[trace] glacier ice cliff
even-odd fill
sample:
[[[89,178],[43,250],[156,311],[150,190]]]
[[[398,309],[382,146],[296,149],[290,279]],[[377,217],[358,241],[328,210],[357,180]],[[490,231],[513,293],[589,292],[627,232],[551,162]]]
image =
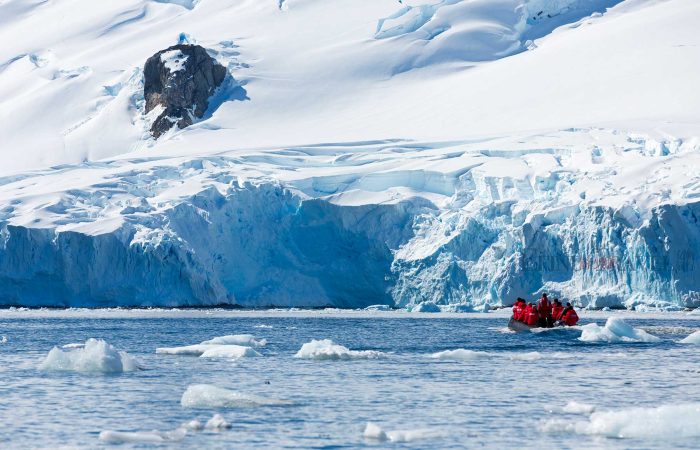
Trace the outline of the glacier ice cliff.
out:
[[[570,301],[594,307],[652,304],[682,307],[700,307],[700,269],[696,254],[700,247],[700,181],[664,175],[698,163],[697,141],[670,146],[674,152],[648,152],[663,144],[604,130],[565,130],[552,135],[439,144],[388,141],[235,152],[206,156],[115,160],[67,166],[0,179],[0,303],[6,305],[57,306],[167,306],[232,304],[247,307],[295,306],[356,308],[379,304],[406,307],[429,301],[437,304],[508,305],[518,296],[531,296],[543,291]]]

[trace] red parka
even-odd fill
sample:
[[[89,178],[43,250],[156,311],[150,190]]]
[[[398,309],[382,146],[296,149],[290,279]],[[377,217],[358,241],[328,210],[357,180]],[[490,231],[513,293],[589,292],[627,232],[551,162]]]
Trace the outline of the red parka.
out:
[[[526,324],[529,326],[537,326],[539,321],[539,314],[537,310],[537,307],[532,307],[528,304],[527,309],[529,312],[527,313]]]
[[[540,317],[551,317],[552,311],[552,306],[548,299],[544,297],[539,300],[538,305],[538,310]]]
[[[522,312],[522,305],[520,301],[516,301],[513,305],[512,307],[513,315],[513,319],[519,321],[521,320]]]
[[[560,320],[563,310],[563,306],[560,304],[553,303],[552,306],[552,316],[553,320]]]
[[[573,308],[571,308],[565,312],[561,320],[568,326],[575,326],[579,319],[577,314]]]

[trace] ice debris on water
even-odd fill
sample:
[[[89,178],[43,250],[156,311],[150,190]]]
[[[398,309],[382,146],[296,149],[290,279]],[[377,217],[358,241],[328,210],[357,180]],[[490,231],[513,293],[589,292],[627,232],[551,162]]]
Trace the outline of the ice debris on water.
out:
[[[205,358],[228,358],[257,357],[262,355],[254,349],[265,346],[268,342],[264,339],[258,340],[252,335],[228,335],[213,338],[205,341],[199,344],[177,347],[163,347],[155,349],[157,354],[183,355],[198,356]]]
[[[640,342],[651,343],[660,342],[661,339],[648,333],[643,330],[635,328],[626,323],[623,319],[616,317],[611,317],[607,319],[605,326],[602,327],[594,323],[581,326],[582,334],[579,340],[586,342],[606,342],[610,343],[633,342]]]
[[[465,349],[456,349],[454,350],[447,350],[435,353],[429,356],[434,359],[447,360],[470,361],[491,358],[493,355],[489,353],[481,351],[476,351]]]
[[[382,352],[370,350],[358,351],[349,349],[341,345],[336,344],[330,339],[316,340],[303,344],[299,351],[293,356],[296,358],[318,360],[341,360],[364,359],[375,359],[384,357],[386,354]]]
[[[212,418],[208,420],[205,426],[205,429],[218,431],[220,430],[231,429],[231,424],[225,420],[223,416],[219,414],[215,414]]]
[[[3,344],[8,342],[8,341],[7,337],[3,335],[3,336],[0,337],[0,343],[2,343]]]
[[[161,443],[182,441],[186,436],[188,432],[184,429],[180,428],[172,431],[159,431],[155,430],[151,431],[125,432],[107,430],[103,431],[99,434],[99,440],[112,444],[135,443]]]
[[[568,421],[560,419],[552,419],[544,422],[539,426],[542,431],[554,433],[571,432],[590,435],[596,435],[620,439],[651,439],[663,441],[672,438],[683,438],[700,437],[700,403],[690,403],[686,404],[669,404],[656,407],[639,407],[608,411],[593,412],[587,421]]]
[[[402,443],[442,437],[444,433],[438,430],[425,428],[423,429],[418,428],[407,430],[400,430],[386,431],[376,424],[368,422],[363,433],[364,438],[382,442],[386,441]]]
[[[245,408],[267,406],[287,406],[294,405],[294,402],[278,399],[264,397],[252,394],[245,393],[206,384],[189,385],[181,398],[181,406],[187,408]]]
[[[126,352],[117,350],[111,345],[100,339],[89,338],[82,347],[63,349],[55,347],[51,350],[40,365],[40,370],[67,371],[105,373],[117,373],[135,371],[140,368],[136,360]]]
[[[680,341],[680,343],[687,344],[691,344],[700,345],[700,330],[689,335],[685,338]]]

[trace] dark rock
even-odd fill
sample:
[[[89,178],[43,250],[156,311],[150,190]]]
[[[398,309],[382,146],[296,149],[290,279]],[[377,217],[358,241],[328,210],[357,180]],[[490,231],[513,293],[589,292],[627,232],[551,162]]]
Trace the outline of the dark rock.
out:
[[[171,129],[175,124],[180,128],[184,128],[192,124],[196,118],[202,118],[209,107],[209,99],[226,78],[227,70],[213,59],[204,48],[198,45],[179,44],[158,52],[147,60],[144,69],[144,95],[146,103],[145,109],[146,114],[160,105],[165,109],[152,124],[151,133],[156,138]]]

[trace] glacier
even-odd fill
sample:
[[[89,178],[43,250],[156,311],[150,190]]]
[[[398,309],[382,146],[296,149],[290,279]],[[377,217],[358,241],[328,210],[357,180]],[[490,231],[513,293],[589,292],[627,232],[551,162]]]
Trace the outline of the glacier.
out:
[[[0,171],[0,305],[45,307],[186,306],[392,308],[456,311],[486,310],[546,292],[588,308],[692,308],[700,306],[699,248],[700,180],[700,92],[692,75],[700,71],[699,3],[689,0],[403,0],[289,0],[283,1],[131,0],[118,4],[3,1],[0,5],[0,133],[4,142]],[[211,100],[215,106],[195,125],[152,140],[143,107],[143,62],[158,50],[183,42],[200,44],[229,71],[231,83]]]

